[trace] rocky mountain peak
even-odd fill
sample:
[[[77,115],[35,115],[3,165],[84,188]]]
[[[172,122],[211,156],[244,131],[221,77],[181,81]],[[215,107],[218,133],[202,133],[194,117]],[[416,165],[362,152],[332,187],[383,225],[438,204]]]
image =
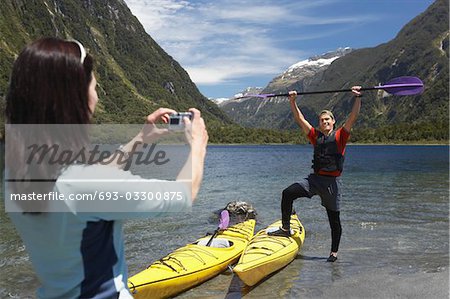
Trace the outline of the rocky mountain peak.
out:
[[[277,89],[281,86],[286,85],[290,85],[290,82],[296,82],[305,78],[314,76],[318,72],[325,69],[335,60],[353,51],[349,46],[344,48],[338,48],[337,50],[324,53],[325,54],[317,55],[313,56],[305,60],[300,61],[292,65],[284,72],[278,76],[273,79],[268,85],[267,89]]]

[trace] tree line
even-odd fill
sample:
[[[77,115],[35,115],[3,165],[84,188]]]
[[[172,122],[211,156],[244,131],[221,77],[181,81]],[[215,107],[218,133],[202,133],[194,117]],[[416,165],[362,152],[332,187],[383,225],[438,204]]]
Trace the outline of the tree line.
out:
[[[355,143],[376,143],[385,144],[408,143],[430,143],[449,144],[449,127],[448,122],[440,121],[441,122],[411,124],[407,123],[388,125],[376,128],[366,128],[358,127],[352,130],[350,142]],[[212,124],[208,126],[209,139],[210,143],[221,144],[275,144],[279,143],[294,144],[307,144],[308,140],[300,129],[292,130],[277,130],[253,128],[245,128],[238,125],[225,125]]]

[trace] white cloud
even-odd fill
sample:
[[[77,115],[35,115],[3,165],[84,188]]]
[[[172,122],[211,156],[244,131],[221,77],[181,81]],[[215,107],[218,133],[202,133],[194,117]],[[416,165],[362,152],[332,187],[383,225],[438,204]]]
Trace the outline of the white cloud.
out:
[[[189,7],[189,1],[165,0],[126,0],[127,5],[132,11],[132,12],[140,21],[143,24],[147,31],[151,32],[159,29],[165,26],[166,22],[170,17],[172,15],[181,9]]]
[[[301,27],[315,25],[351,24],[362,18],[347,17],[343,16],[338,18],[314,18],[308,14],[308,9],[328,4],[334,0],[304,1],[277,1],[263,0],[259,1],[229,0],[210,0],[196,1],[174,0],[125,0],[135,16],[139,19],[148,33],[172,56],[186,69],[195,83],[200,84],[216,84],[235,80],[249,76],[264,74],[278,74],[294,62],[299,60],[304,55],[303,51],[290,49],[280,41],[299,38],[286,32],[286,28],[295,28],[290,31],[295,33]],[[317,33],[304,30],[301,32],[310,39],[327,34],[322,31]]]

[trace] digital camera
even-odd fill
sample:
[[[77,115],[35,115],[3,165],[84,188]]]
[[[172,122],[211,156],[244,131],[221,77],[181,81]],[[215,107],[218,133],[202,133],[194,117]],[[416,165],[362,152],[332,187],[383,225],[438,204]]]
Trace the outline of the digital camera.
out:
[[[175,113],[170,115],[169,120],[169,130],[180,130],[184,128],[184,123],[183,119],[184,117],[188,117],[191,121],[193,116],[192,112],[178,112],[180,113]]]

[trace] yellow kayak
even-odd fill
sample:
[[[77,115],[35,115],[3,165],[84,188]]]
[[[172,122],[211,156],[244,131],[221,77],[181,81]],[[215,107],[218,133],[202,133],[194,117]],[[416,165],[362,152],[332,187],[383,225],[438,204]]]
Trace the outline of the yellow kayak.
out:
[[[292,215],[290,222],[291,230],[293,230],[293,235],[290,237],[268,236],[266,230],[270,231],[275,230],[282,225],[280,220],[272,224],[267,228],[260,231],[254,236],[240,258],[238,263],[233,270],[245,284],[252,286],[259,282],[263,278],[289,264],[295,257],[303,244],[305,237],[305,231],[303,226],[298,219],[297,215]]]
[[[254,233],[255,220],[251,219],[241,223],[231,226],[217,234],[211,247],[205,245],[211,236],[204,237],[191,244],[189,244],[176,250],[160,260],[156,261],[143,271],[129,278],[128,283],[129,288],[135,298],[166,298],[177,294],[201,283],[217,275],[227,269],[228,265],[235,263],[239,258]]]

